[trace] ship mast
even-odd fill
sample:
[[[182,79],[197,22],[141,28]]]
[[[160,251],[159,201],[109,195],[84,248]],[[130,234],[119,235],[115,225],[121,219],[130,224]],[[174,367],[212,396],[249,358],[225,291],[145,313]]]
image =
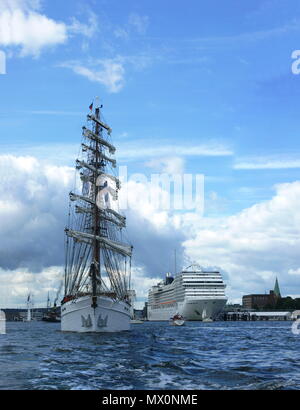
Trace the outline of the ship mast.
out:
[[[121,232],[126,226],[126,218],[113,208],[117,200],[117,193],[120,188],[120,180],[110,172],[109,167],[116,168],[116,160],[107,155],[114,154],[116,150],[106,135],[110,136],[112,130],[101,118],[99,104],[92,112],[92,104],[87,118],[92,127],[83,127],[82,157],[76,160],[76,169],[81,171],[80,176],[82,183],[80,193],[70,192],[70,201],[69,223],[65,231],[67,236],[66,245],[65,290],[65,297],[74,297],[87,293],[92,296],[92,307],[97,308],[97,297],[101,291],[112,291],[118,298],[124,300],[128,298],[127,291],[129,285],[126,281],[127,271],[127,257],[131,258],[132,248],[129,244],[123,242]],[[110,290],[107,282],[103,280],[103,267],[111,286]],[[76,206],[70,205],[75,201]]]
[[[90,272],[92,284],[92,307],[95,308],[97,307],[97,279],[101,281],[100,251],[100,244],[96,237],[99,236],[99,212],[97,204],[97,199],[99,188],[97,185],[97,180],[98,176],[97,173],[94,173],[94,224],[93,231],[94,229],[93,252],[93,257],[94,261],[91,266],[91,270]],[[97,171],[99,168],[99,142],[96,137],[95,143],[94,160],[94,165]],[[95,134],[98,138],[100,135],[100,125],[96,120],[95,130]],[[98,106],[95,110],[95,117],[100,123],[100,109]]]
[[[49,298],[49,293],[48,291],[47,304],[47,310],[49,310],[51,306],[50,297]]]
[[[28,322],[32,320],[31,310],[32,306],[31,297],[31,295],[30,292],[27,298],[27,320]]]

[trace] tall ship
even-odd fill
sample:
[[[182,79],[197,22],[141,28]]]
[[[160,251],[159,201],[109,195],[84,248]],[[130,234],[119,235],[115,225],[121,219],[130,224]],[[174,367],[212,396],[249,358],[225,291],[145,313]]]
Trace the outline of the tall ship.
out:
[[[132,246],[123,239],[126,218],[118,212],[118,192],[120,188],[120,182],[114,172],[116,165],[116,161],[112,156],[116,150],[110,139],[111,129],[104,121],[102,117],[101,106],[93,103],[90,107],[90,112],[87,116],[87,124],[83,128],[83,133],[80,158],[76,160],[76,187],[70,194],[68,225],[66,229],[64,289],[64,295],[61,306],[61,330],[77,332],[112,332],[125,331],[130,329],[131,306],[129,294],[131,271]]]
[[[223,309],[227,301],[225,293],[225,285],[220,272],[213,270],[206,270],[202,268],[197,264],[193,264],[174,277],[167,273],[165,280],[152,287],[149,291],[148,300],[148,320],[153,321],[161,321],[168,320],[176,314],[182,315],[185,320],[198,321],[212,321]]]

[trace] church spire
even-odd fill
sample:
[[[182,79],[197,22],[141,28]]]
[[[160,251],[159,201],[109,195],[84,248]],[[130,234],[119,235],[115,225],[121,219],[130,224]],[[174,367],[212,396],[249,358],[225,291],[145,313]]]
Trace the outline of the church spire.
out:
[[[274,292],[276,296],[280,298],[281,296],[280,290],[277,277],[276,278],[274,289]]]

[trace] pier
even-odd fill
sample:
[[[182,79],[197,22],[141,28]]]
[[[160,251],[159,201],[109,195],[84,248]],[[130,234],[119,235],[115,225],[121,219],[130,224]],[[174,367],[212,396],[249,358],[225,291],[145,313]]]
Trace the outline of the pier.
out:
[[[292,320],[292,313],[288,311],[289,312],[284,312],[274,311],[272,312],[268,311],[264,312],[260,311],[227,311],[229,312],[224,312],[222,320],[227,321],[261,321],[276,320],[274,321],[282,320],[280,321]]]

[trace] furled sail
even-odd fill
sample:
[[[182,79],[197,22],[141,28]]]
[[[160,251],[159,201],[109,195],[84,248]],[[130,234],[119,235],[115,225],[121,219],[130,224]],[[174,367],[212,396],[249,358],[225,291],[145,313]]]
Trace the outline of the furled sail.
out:
[[[111,163],[114,168],[116,168],[116,160],[108,157],[102,153],[99,153],[100,158]],[[95,153],[96,151],[95,149],[91,147],[86,145],[87,144],[82,144],[83,151],[90,150],[94,151]]]
[[[103,122],[99,120],[100,119],[91,114],[90,115],[89,113],[88,118],[94,121],[100,125],[101,127],[105,128],[108,132],[108,134],[111,134],[112,130],[111,129],[108,125]]]
[[[78,195],[74,193],[70,192],[69,197],[70,195],[70,200],[72,201],[81,200],[85,201],[93,205],[95,205],[95,201],[93,199],[86,197],[82,195]]]
[[[91,244],[93,240],[95,240],[99,241],[102,247],[107,247],[122,254],[126,256],[131,256],[132,254],[132,247],[106,238],[104,237],[97,236],[83,232],[75,231],[68,229],[66,229],[66,234],[74,238],[80,242],[85,242]]]
[[[83,134],[84,136],[93,140],[97,142],[107,148],[108,148],[110,153],[113,154],[115,153],[116,149],[114,146],[107,141],[97,135],[90,130],[85,127],[83,127]]]
[[[106,208],[105,211],[101,211],[100,214],[103,218],[117,225],[122,228],[125,228],[126,224],[126,218],[118,213],[112,209]],[[92,210],[94,209],[90,208],[81,207],[77,205],[75,207],[75,212],[84,214],[86,213],[90,214],[94,211]]]

